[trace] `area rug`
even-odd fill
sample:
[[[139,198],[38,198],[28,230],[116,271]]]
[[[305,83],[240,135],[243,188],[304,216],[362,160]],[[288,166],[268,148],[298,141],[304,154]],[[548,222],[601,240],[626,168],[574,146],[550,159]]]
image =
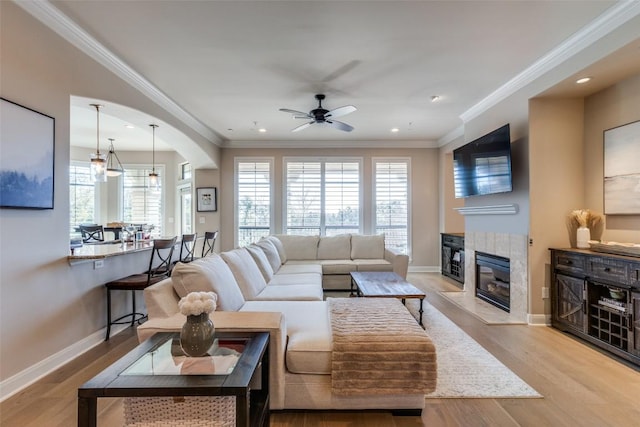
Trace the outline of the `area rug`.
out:
[[[425,329],[436,346],[438,362],[438,383],[435,391],[427,395],[426,399],[433,398],[541,398],[542,396],[486,350],[472,338],[428,302],[424,300],[424,321]],[[418,309],[410,305],[411,313]]]

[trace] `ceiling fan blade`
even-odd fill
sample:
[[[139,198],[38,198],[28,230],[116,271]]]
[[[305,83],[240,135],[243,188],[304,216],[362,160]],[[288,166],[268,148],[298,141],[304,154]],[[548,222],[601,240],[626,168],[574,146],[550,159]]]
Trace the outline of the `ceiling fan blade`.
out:
[[[327,120],[324,122],[328,124],[328,125],[340,130],[348,132],[352,131],[354,128],[351,126],[345,123],[339,121],[333,120]]]
[[[295,116],[299,116],[310,117],[308,113],[289,109],[282,108],[278,110],[280,111],[292,114]]]
[[[296,132],[307,128],[308,127],[312,124],[316,122],[315,121],[311,121],[311,122],[306,123],[297,127],[293,129],[292,128],[292,132]]]
[[[351,113],[357,110],[356,106],[351,105],[347,105],[347,106],[338,107],[338,108],[331,110],[325,114],[326,119],[327,118],[331,118],[343,116],[347,114]]]

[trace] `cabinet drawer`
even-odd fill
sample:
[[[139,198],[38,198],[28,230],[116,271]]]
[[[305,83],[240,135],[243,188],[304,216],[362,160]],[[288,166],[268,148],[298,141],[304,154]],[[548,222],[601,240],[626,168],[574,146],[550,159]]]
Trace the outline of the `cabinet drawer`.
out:
[[[612,259],[608,259],[596,257],[589,258],[588,267],[588,273],[591,278],[603,280],[616,284],[629,284],[628,265],[629,264],[622,261]]]
[[[630,285],[636,288],[640,291],[640,263],[631,263],[633,264],[629,264],[629,271]]]
[[[585,270],[585,259],[582,255],[564,252],[554,252],[554,266],[557,271],[571,272],[582,276],[586,275]]]
[[[460,236],[447,235],[445,234],[443,235],[442,236],[442,243],[449,246],[464,247],[464,237]]]

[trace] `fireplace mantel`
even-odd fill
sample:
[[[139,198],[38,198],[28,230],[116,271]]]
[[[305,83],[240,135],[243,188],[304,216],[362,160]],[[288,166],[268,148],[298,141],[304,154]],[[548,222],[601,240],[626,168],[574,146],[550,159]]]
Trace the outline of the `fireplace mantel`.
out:
[[[518,204],[505,204],[503,205],[477,206],[475,207],[466,207],[452,208],[459,213],[466,216],[469,215],[510,215],[518,213]]]

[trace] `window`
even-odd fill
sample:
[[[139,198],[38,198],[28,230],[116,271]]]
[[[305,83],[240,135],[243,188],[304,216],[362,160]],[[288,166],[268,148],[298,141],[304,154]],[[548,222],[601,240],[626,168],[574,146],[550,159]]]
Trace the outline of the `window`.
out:
[[[374,159],[374,187],[375,217],[374,221],[376,234],[385,233],[385,246],[391,247],[404,253],[409,254],[409,196],[409,169],[410,163],[409,159]]]
[[[192,168],[189,162],[180,164],[180,173],[179,180],[184,181],[190,181],[192,177]]]
[[[271,232],[272,208],[272,181],[273,159],[256,159],[238,158],[235,165],[236,189],[236,209],[237,229],[236,242],[237,246],[245,246],[258,240],[262,237],[268,236]]]
[[[286,219],[285,223],[286,233],[301,235],[334,235],[346,233],[359,233],[361,229],[361,159],[305,160],[285,159],[286,183]]]
[[[163,223],[162,210],[164,187],[163,183],[164,171],[164,167],[156,165],[155,169],[160,176],[160,190],[157,190],[149,188],[149,174],[152,169],[144,166],[126,166],[123,181],[123,213],[122,218],[125,223],[153,225],[152,235],[157,236],[161,236]]]
[[[88,165],[71,165],[70,168],[70,233],[76,232],[76,228],[81,224],[86,223],[96,223],[95,194],[95,186],[91,179],[90,168]]]

